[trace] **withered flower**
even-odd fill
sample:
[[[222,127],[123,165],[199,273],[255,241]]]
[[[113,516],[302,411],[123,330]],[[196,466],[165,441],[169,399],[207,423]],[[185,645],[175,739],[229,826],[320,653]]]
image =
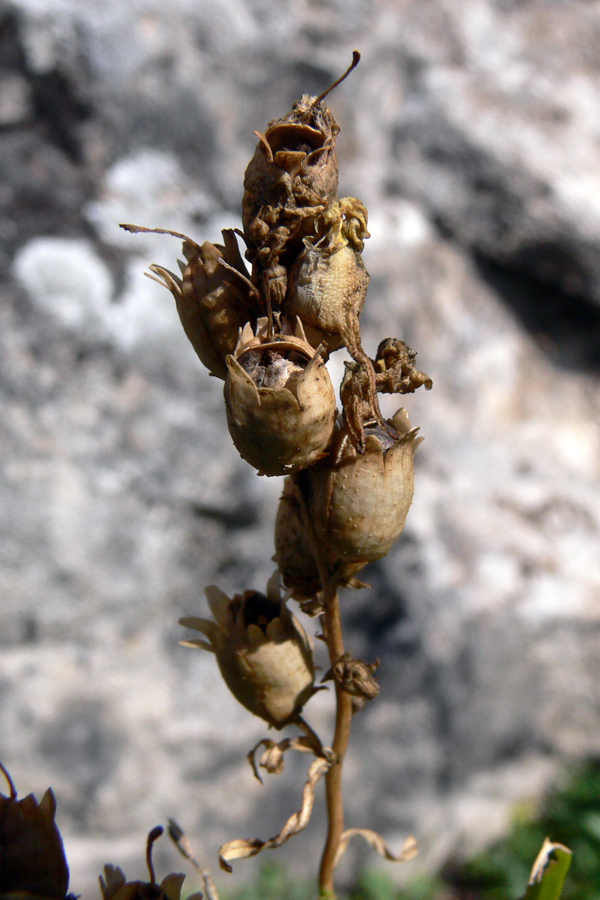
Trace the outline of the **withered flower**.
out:
[[[101,875],[99,879],[103,900],[180,900],[181,889],[186,875],[179,873],[168,874],[159,885],[156,881],[152,857],[152,848],[154,843],[163,833],[163,826],[157,826],[150,831],[147,839],[146,860],[150,878],[149,883],[137,880],[127,881],[126,876],[121,869],[110,864],[104,865],[104,879]],[[203,894],[200,892],[189,895],[188,900],[202,900]]]
[[[266,319],[258,322],[256,336],[249,325],[242,331],[236,353],[227,357],[228,374],[224,391],[228,425],[232,439],[241,456],[263,474],[272,476],[285,474],[305,468],[319,459],[327,448],[333,433],[336,412],[335,393],[326,367],[319,351],[315,351],[306,340],[299,322],[295,334],[282,332],[272,338],[268,336]]]
[[[229,598],[215,586],[208,586],[205,591],[215,621],[197,617],[185,617],[179,620],[182,625],[199,631],[207,638],[181,642],[186,646],[198,647],[214,652],[223,678],[236,699],[251,712],[279,730],[296,718],[304,705],[314,692],[314,666],[311,642],[301,625],[288,609],[280,597],[278,577],[273,576],[268,583],[266,595],[252,589]]]
[[[248,322],[254,322],[261,311],[257,291],[251,283],[239,250],[235,233],[232,229],[222,230],[224,245],[205,242],[201,245],[184,235],[163,229],[150,229],[132,225],[122,225],[127,231],[165,233],[184,239],[182,251],[187,262],[178,261],[182,277],[161,266],[153,264],[149,269],[158,277],[153,278],[173,294],[184,331],[201,361],[212,374],[224,380],[227,374],[226,357],[235,350],[240,329]]]
[[[56,802],[52,789],[48,788],[39,804],[32,793],[17,801],[17,793],[6,769],[0,763],[0,769],[6,777],[9,787],[9,797],[0,793],[0,896],[9,895],[13,897],[34,896],[40,898],[65,898],[68,889],[69,873],[61,837],[55,822]]]
[[[259,142],[245,173],[242,209],[243,228],[248,247],[247,256],[252,264],[253,278],[263,291],[268,318],[281,306],[287,290],[287,272],[301,248],[301,238],[315,231],[315,220],[336,197],[339,171],[335,143],[339,128],[324,101],[329,92],[341,82],[358,63],[361,54],[354,52],[352,63],[346,73],[318,97],[304,95],[286,116],[270,123],[265,133],[256,132]]]
[[[422,439],[416,437],[418,429],[412,428],[405,410],[401,409],[382,427],[376,423],[365,425],[365,453],[358,453],[352,443],[347,427],[340,429],[334,438],[327,458],[302,474],[298,479],[310,511],[316,532],[330,559],[348,562],[371,562],[385,556],[402,532],[413,496],[414,482],[414,452]]]

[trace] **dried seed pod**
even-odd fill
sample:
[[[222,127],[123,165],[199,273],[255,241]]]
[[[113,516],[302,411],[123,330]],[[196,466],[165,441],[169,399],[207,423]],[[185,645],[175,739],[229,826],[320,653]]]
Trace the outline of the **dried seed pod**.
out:
[[[336,415],[334,390],[319,350],[315,351],[307,342],[299,323],[295,334],[282,332],[269,339],[266,319],[258,321],[256,335],[248,325],[243,329],[235,354],[227,357],[228,374],[224,391],[229,430],[239,454],[263,475],[280,475],[303,469],[317,461],[324,453],[332,437]]]
[[[317,535],[322,542],[330,559],[348,562],[371,562],[385,556],[402,532],[413,495],[414,479],[413,455],[421,439],[416,437],[418,429],[412,429],[405,410],[401,408],[384,428],[375,423],[365,426],[365,453],[360,455],[352,445],[347,427],[340,429],[333,441],[327,459],[303,473],[298,480],[306,499]]]
[[[24,896],[35,895],[41,898],[65,898],[68,889],[69,873],[61,837],[55,822],[56,802],[52,790],[48,788],[39,804],[32,793],[18,801],[16,791],[6,769],[0,763],[0,769],[4,774],[10,787],[9,796],[0,794],[0,895]]]
[[[324,101],[328,93],[347,76],[358,63],[360,55],[355,51],[352,64],[344,75],[318,97],[304,95],[283,118],[270,123],[265,133],[256,132],[259,142],[245,173],[242,212],[244,233],[248,246],[247,256],[252,264],[254,279],[263,291],[268,318],[281,305],[287,289],[287,271],[300,250],[302,237],[314,232],[315,220],[336,197],[339,171],[335,143],[339,128]]]
[[[162,266],[151,265],[150,270],[157,276],[156,281],[169,289],[174,296],[181,321],[186,334],[201,361],[212,374],[224,380],[227,375],[226,357],[235,350],[240,329],[249,321],[254,323],[261,311],[257,290],[251,283],[239,250],[235,232],[231,229],[222,230],[224,245],[214,244],[207,241],[200,245],[184,235],[162,229],[149,229],[131,225],[121,225],[127,230],[170,234],[183,239],[183,253],[187,262],[179,261],[181,278]]]
[[[159,885],[156,881],[152,857],[152,848],[154,843],[163,833],[163,826],[157,826],[148,833],[146,859],[150,878],[150,882],[136,881],[128,881],[122,870],[118,867],[108,864],[104,868],[104,879],[101,875],[99,879],[103,900],[180,900],[181,888],[185,879],[185,875],[178,873],[172,873],[166,876]],[[199,892],[189,896],[187,900],[202,900],[203,894]]]
[[[299,601],[310,599],[321,589],[319,573],[303,523],[294,485],[290,478],[286,478],[283,493],[280,499],[275,525],[275,554],[273,558],[279,569],[284,585],[292,591],[292,596]]]
[[[215,586],[206,587],[206,595],[215,620],[193,617],[182,618],[179,623],[201,632],[207,638],[182,642],[187,646],[194,646],[214,652],[223,678],[236,699],[251,712],[279,730],[298,716],[303,706],[315,691],[312,647],[309,638],[296,618],[289,611],[280,597],[278,575],[270,580],[265,595],[251,589],[230,599]]]
[[[289,292],[284,307],[287,316],[300,316],[310,342],[315,345],[324,340],[329,353],[345,344],[352,356],[360,360],[367,356],[362,349],[358,318],[363,309],[370,278],[363,263],[361,253],[365,240],[369,235],[367,228],[367,210],[358,199],[347,197],[329,206],[319,226],[325,233],[316,241],[308,237],[304,239],[304,249],[297,259],[290,276]]]

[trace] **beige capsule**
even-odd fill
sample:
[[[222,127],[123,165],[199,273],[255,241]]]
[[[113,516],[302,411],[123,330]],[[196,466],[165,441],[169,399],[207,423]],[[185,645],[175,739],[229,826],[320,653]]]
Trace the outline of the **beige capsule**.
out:
[[[16,898],[65,898],[68,889],[69,873],[61,837],[55,821],[56,801],[52,790],[48,788],[39,804],[32,793],[18,801],[16,790],[7,770],[0,763],[0,770],[5,776],[9,786],[9,795],[0,794],[0,894]]]
[[[174,297],[180,319],[186,334],[201,361],[212,374],[224,380],[227,375],[226,356],[234,351],[240,330],[248,321],[255,321],[261,310],[257,300],[258,293],[251,283],[240,253],[235,233],[232,229],[222,230],[224,245],[205,242],[201,245],[182,234],[164,229],[153,229],[130,225],[121,225],[127,230],[133,232],[150,232],[170,234],[183,239],[182,251],[187,262],[178,261],[182,277],[157,264],[150,265],[156,281],[170,290]]]
[[[179,620],[181,624],[201,632],[207,640],[200,639],[184,642],[186,646],[194,646],[214,652],[222,675],[231,692],[244,707],[279,730],[294,719],[315,691],[313,652],[310,640],[299,622],[287,608],[280,596],[277,572],[269,581],[266,595],[253,590],[234,595],[231,599],[215,586],[207,587],[205,592],[215,620],[187,616]]]
[[[335,392],[319,350],[315,351],[305,339],[300,323],[297,323],[296,334],[282,333],[269,338],[266,318],[257,323],[256,335],[248,324],[242,331],[236,353],[227,357],[228,374],[224,390],[228,426],[233,441],[241,456],[263,474],[271,476],[286,474],[300,470],[314,463],[323,455],[333,435],[336,412]]]
[[[367,210],[357,198],[346,197],[329,207],[318,226],[322,236],[317,239],[307,237],[303,239],[304,248],[292,268],[288,294],[284,306],[286,316],[300,316],[310,342],[314,345],[324,341],[329,353],[345,345],[355,358],[363,358],[358,318],[363,309],[369,282],[369,276],[361,256],[365,238],[369,236],[367,228]]]
[[[294,599],[301,601],[314,597],[321,588],[319,573],[308,536],[304,527],[299,503],[295,495],[295,488],[291,478],[286,478],[276,517],[274,541],[275,545],[275,554],[273,558],[279,569],[283,583],[292,593]]]
[[[302,474],[300,481],[318,537],[322,542],[330,559],[348,563],[371,562],[386,555],[402,532],[413,497],[414,483],[414,453],[422,439],[417,437],[417,428],[412,428],[405,410],[400,408],[384,428],[377,423],[365,426],[365,453],[359,454],[355,449],[346,428],[340,429],[333,441],[330,452],[326,460]]]

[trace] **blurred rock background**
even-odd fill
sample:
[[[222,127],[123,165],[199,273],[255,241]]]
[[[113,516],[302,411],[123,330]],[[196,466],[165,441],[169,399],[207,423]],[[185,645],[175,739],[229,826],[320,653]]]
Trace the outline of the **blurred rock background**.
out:
[[[349,647],[367,659],[381,657],[381,697],[357,717],[347,772],[348,825],[377,827],[395,845],[414,832],[422,845],[417,867],[430,868],[502,834],[515,803],[537,797],[565,761],[600,753],[600,3],[587,0],[168,0],[0,0],[0,339],[1,443],[0,755],[22,794],[54,786],[76,894],[96,897],[99,868],[108,860],[142,876],[145,833],[168,816],[177,818],[214,872],[218,845],[228,837],[271,836],[297,806],[306,760],[289,761],[285,773],[260,787],[243,756],[266,731],[226,694],[211,657],[179,647],[178,616],[205,610],[202,586],[215,582],[226,591],[262,586],[272,570],[272,531],[281,480],[257,478],[229,443],[219,383],[202,370],[180,327],[170,295],[143,275],[151,261],[173,268],[181,246],[174,238],[119,232],[119,221],[181,230],[202,242],[239,223],[243,173],[256,141],[253,131],[285,113],[302,93],[318,94],[345,69],[356,46],[364,56],[358,70],[329,99],[340,126],[341,194],[357,195],[369,208],[371,237],[364,252],[372,280],[362,325],[370,354],[385,335],[400,336],[419,352],[419,364],[434,380],[434,391],[404,401],[426,440],[418,454],[415,500],[404,537],[390,555],[366,572],[374,590],[349,593],[344,601]],[[303,874],[314,870],[324,831],[320,804],[311,827],[277,854]],[[307,714],[326,740],[331,731],[331,699],[319,694]],[[156,847],[157,870],[184,868],[164,840]],[[358,847],[343,865],[346,879],[370,857]],[[247,878],[261,859],[236,865],[236,877]],[[336,354],[330,368],[339,379],[343,364]]]

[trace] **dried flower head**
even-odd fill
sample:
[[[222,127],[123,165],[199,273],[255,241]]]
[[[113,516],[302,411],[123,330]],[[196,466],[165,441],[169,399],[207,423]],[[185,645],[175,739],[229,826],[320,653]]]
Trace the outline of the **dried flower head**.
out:
[[[241,456],[258,470],[261,475],[281,475],[302,469],[312,464],[322,456],[332,438],[336,412],[335,393],[326,367],[319,351],[315,351],[306,340],[300,325],[295,334],[284,330],[271,339],[267,333],[267,320],[259,320],[256,335],[248,325],[242,332],[235,354],[227,357],[228,374],[224,391],[228,425],[232,439]]]
[[[69,873],[61,837],[55,822],[56,802],[52,789],[47,789],[40,803],[31,793],[19,801],[13,783],[6,769],[0,763],[0,769],[5,776],[9,786],[9,796],[0,794],[0,895],[22,896],[35,895],[40,898],[65,898],[68,889]]]
[[[122,870],[118,867],[108,864],[104,868],[104,879],[101,875],[99,879],[103,900],[180,900],[181,888],[185,879],[185,874],[173,873],[167,875],[159,885],[156,881],[152,857],[153,844],[163,833],[163,826],[157,826],[150,831],[147,839],[146,860],[150,878],[149,882],[136,881],[128,881]],[[202,900],[202,893],[198,892],[189,896],[187,900]]]
[[[304,704],[314,693],[314,666],[311,642],[299,622],[289,611],[280,596],[278,576],[273,576],[269,582],[266,595],[251,589],[229,598],[215,586],[208,586],[205,592],[215,620],[187,616],[179,620],[181,624],[201,632],[207,640],[199,639],[183,642],[185,646],[199,647],[214,652],[222,675],[227,685],[238,701],[253,713],[279,729],[298,716]]]
[[[265,133],[256,132],[259,142],[245,173],[242,212],[244,233],[248,248],[247,255],[252,264],[253,277],[263,293],[268,317],[282,305],[287,289],[287,272],[301,248],[301,238],[314,232],[316,219],[335,199],[338,183],[338,165],[334,142],[340,129],[323,101],[328,93],[347,76],[358,63],[360,55],[355,51],[352,64],[344,75],[318,97],[303,96],[286,116],[270,123]]]
[[[414,453],[421,440],[416,437],[418,429],[412,428],[405,410],[401,409],[382,427],[377,424],[365,425],[365,452],[359,455],[351,441],[347,427],[340,429],[333,440],[328,458],[304,473],[298,479],[307,502],[318,538],[322,541],[330,560],[368,563],[386,555],[402,532],[413,496],[414,482]]]

